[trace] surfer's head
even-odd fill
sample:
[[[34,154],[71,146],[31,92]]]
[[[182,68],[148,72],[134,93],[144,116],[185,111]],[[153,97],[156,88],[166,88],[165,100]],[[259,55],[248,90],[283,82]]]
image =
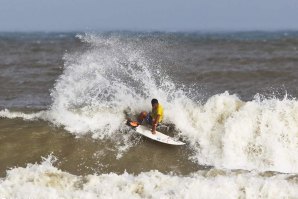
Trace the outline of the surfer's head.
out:
[[[157,108],[158,104],[158,100],[156,99],[152,99],[151,102],[153,108]]]

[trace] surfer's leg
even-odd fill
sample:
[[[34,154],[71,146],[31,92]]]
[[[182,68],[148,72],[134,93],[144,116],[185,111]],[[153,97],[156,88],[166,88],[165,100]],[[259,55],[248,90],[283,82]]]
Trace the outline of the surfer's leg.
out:
[[[145,119],[147,123],[147,124],[152,125],[153,121],[151,116],[149,113]]]
[[[139,115],[137,120],[140,125],[147,116],[149,114],[145,111],[144,111],[139,114],[141,115]]]

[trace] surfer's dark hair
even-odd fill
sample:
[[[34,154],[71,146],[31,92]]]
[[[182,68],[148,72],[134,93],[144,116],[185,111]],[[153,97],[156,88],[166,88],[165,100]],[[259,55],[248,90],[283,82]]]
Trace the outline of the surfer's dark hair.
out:
[[[158,100],[156,99],[152,99],[151,102],[152,106],[153,105],[158,103]]]

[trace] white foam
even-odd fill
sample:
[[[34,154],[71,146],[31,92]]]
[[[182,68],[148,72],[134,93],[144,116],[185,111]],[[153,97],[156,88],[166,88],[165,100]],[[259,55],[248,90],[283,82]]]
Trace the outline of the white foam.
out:
[[[5,109],[0,111],[0,117],[3,118],[15,119],[16,118],[21,118],[25,120],[29,120],[30,121],[40,119],[47,119],[46,115],[45,117],[47,111],[42,111],[34,113],[27,113],[12,111],[7,110],[9,109]]]
[[[163,174],[157,171],[146,172],[135,175],[126,173],[119,175],[114,173],[97,175],[77,176],[60,170],[52,165],[52,156],[50,156],[40,164],[29,164],[26,168],[18,167],[7,171],[6,177],[0,179],[0,198],[9,198],[19,199],[28,198],[35,199],[50,198],[210,198],[218,199],[227,198],[294,198],[298,196],[298,187],[296,178],[294,176],[278,174],[270,177],[266,177],[257,173],[232,172],[216,170],[206,171],[200,171],[187,176],[178,176],[171,174]]]
[[[257,99],[245,103],[234,95],[230,95],[226,93],[213,96],[203,105],[191,105],[189,109],[187,105],[178,112],[183,119],[176,119],[175,123],[189,141],[191,145],[195,147],[197,151],[195,159],[201,164],[213,165],[220,168],[256,170],[262,171],[269,170],[291,173],[298,173],[298,138],[297,134],[298,130],[298,101],[285,98],[284,100],[272,99]]]

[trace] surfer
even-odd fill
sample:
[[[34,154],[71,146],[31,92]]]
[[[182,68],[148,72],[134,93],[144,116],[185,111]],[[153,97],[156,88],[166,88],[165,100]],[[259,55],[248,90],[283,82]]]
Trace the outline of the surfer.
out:
[[[138,123],[140,124],[145,120],[148,124],[152,125],[152,134],[156,134],[156,127],[162,122],[163,118],[163,108],[161,104],[159,103],[157,99],[152,99],[151,102],[152,107],[152,111],[148,113],[145,111],[141,112],[138,118]]]
[[[150,112],[146,112],[144,111],[140,113],[137,119],[137,121],[134,121],[128,118],[126,124],[134,129],[137,133],[159,142],[172,145],[183,145],[186,143],[177,140],[172,137],[169,136],[157,131],[156,128],[162,121],[163,119],[163,108],[161,104],[159,103],[157,99],[152,99],[151,101],[152,107],[152,111]],[[150,130],[147,125],[141,125],[142,123],[146,123],[152,126],[152,129]]]

